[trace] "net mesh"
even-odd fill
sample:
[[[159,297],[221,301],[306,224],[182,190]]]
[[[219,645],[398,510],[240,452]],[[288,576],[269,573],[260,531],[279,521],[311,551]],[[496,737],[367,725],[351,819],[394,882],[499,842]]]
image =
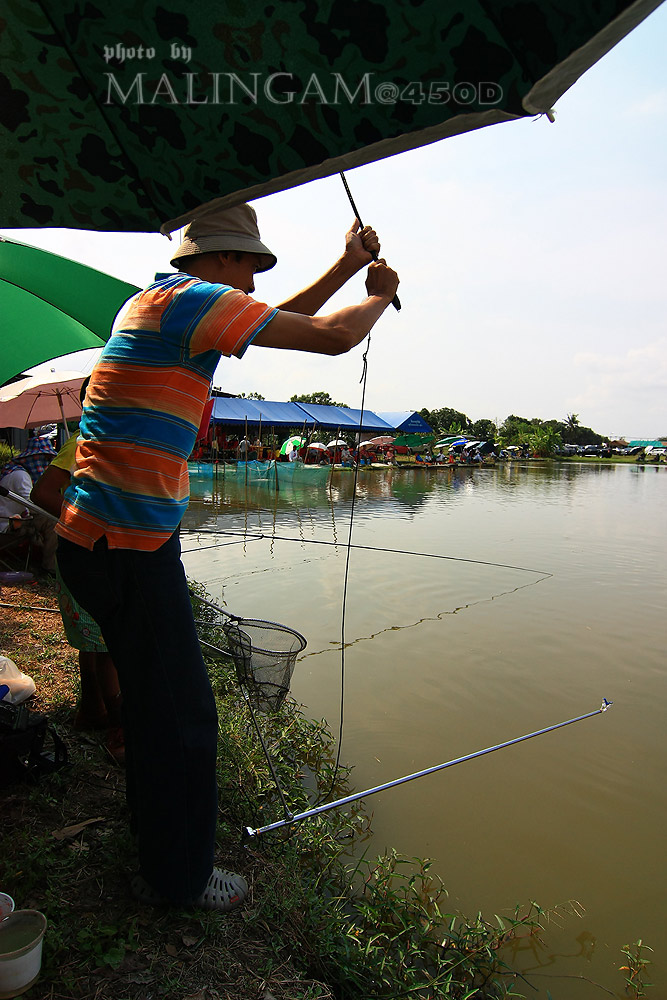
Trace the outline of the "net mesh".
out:
[[[243,619],[224,625],[229,652],[233,657],[239,682],[245,689],[253,707],[261,711],[275,711],[281,706],[288,693],[297,655],[306,647],[306,639],[294,630],[279,624],[261,620]]]

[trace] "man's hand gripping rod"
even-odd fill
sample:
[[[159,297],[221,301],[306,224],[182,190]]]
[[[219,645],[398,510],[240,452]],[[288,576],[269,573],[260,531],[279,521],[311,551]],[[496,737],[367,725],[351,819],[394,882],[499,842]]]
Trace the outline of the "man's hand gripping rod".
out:
[[[343,171],[340,171],[340,176],[347,194],[353,211],[361,227],[363,228],[363,224],[358,210],[356,206]],[[392,304],[397,311],[400,311],[401,307],[400,300],[396,294],[392,300]],[[372,255],[376,261],[377,259],[377,254]]]

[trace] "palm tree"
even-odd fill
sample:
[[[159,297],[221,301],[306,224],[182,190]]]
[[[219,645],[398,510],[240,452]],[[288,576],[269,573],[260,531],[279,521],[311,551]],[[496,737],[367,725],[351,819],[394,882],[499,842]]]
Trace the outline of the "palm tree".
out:
[[[555,451],[562,443],[560,434],[553,427],[537,427],[531,436],[529,441],[532,452],[539,457],[549,457],[553,455]]]

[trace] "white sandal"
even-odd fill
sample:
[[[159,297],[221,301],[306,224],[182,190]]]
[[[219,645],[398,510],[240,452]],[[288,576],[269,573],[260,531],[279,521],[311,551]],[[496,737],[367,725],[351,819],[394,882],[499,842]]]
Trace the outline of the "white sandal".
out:
[[[225,870],[214,868],[203,892],[191,905],[208,910],[228,912],[242,904],[248,895],[248,886],[246,880],[241,876]],[[139,902],[149,905],[168,905],[169,901],[162,897],[140,874],[133,877],[131,884],[132,894]]]
[[[248,886],[246,880],[241,876],[228,871],[214,868],[212,873],[203,892],[195,901],[194,905],[205,909],[226,912],[234,909],[243,903],[248,893]]]

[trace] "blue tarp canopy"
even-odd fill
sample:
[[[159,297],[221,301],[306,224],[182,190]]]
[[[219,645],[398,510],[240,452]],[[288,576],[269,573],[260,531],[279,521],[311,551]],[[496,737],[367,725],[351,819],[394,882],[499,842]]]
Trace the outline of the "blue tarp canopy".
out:
[[[315,422],[298,404],[289,402],[278,402],[240,398],[215,397],[211,419],[215,422],[235,426],[244,426],[247,420],[248,425],[258,426],[260,422],[264,427],[303,428],[304,422],[311,428]]]
[[[392,433],[393,429],[381,416],[369,410],[364,410],[363,417],[363,421],[361,425],[361,431],[380,432],[385,434]],[[361,410],[357,409],[350,409],[345,411],[352,417],[355,427],[359,430],[361,414]]]
[[[324,428],[345,430],[349,432],[357,431],[391,431],[391,427],[376,414],[368,410],[364,410],[363,421],[360,425],[361,411],[358,409],[353,409],[321,404],[299,403],[298,405],[320,426]]]
[[[391,433],[396,429],[407,430],[406,419],[416,418],[415,431],[410,422],[410,432],[431,432],[430,428],[417,413],[385,414],[381,416],[369,410],[365,410],[360,424],[361,410],[320,404],[270,401],[230,397],[215,397],[211,420],[215,422],[231,426],[259,425],[260,421],[266,427],[300,428],[317,426],[328,429],[355,432]],[[388,417],[401,417],[403,422],[398,424],[388,421]]]
[[[433,430],[425,421],[417,411],[383,412],[378,415],[392,428],[403,433],[432,433]]]
[[[322,427],[334,429],[340,428],[350,431],[358,429],[358,425],[355,426],[354,422],[351,416],[351,411],[345,408],[330,405],[316,404],[302,402],[294,405],[298,405],[302,410],[309,417],[310,421]]]

